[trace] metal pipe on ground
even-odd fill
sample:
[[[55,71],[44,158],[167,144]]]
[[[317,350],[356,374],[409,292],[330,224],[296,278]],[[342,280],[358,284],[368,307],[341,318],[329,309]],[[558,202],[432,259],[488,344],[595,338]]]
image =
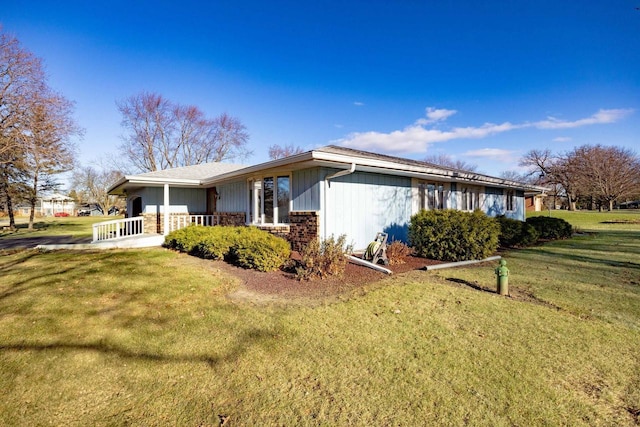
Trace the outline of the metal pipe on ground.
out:
[[[423,269],[429,271],[439,269],[458,267],[463,266],[476,264],[486,262],[499,260],[503,257],[499,256],[494,256],[479,260],[472,260],[455,262],[425,266]]]
[[[356,257],[351,255],[345,255],[345,257],[347,257],[349,261],[354,263],[360,265],[379,271],[388,274],[392,274],[392,271],[386,268],[381,266]]]

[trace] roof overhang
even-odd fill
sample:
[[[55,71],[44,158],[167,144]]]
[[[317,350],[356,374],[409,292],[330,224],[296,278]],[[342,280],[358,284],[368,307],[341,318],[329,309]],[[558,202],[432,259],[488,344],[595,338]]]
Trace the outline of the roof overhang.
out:
[[[310,151],[289,157],[241,169],[212,177],[203,181],[204,186],[227,182],[240,178],[246,178],[272,170],[282,169],[293,170],[302,169],[310,167],[325,167],[343,169],[348,169],[355,163],[355,171],[387,174],[428,180],[429,179],[442,181],[482,185],[488,185],[500,188],[512,188],[539,193],[546,191],[545,187],[540,187],[477,173],[443,168],[431,167],[424,165],[414,165],[388,160],[320,151]]]
[[[176,187],[201,187],[201,181],[192,179],[159,178],[153,178],[134,175],[132,176],[125,176],[121,178],[108,189],[108,193],[112,195],[125,195],[127,190],[143,187],[162,187],[166,184]]]
[[[337,153],[320,149],[310,151],[244,168],[202,179],[183,179],[152,177],[139,175],[125,176],[109,188],[109,194],[120,195],[126,194],[127,190],[143,187],[157,187],[167,185],[186,188],[193,187],[209,187],[231,181],[259,177],[263,174],[278,170],[291,171],[313,167],[324,167],[342,169],[350,169],[355,163],[355,171],[387,174],[414,178],[419,179],[461,183],[490,186],[501,188],[512,188],[535,193],[544,193],[546,188],[472,172],[439,167],[425,163],[410,161],[404,162],[399,159],[353,154]]]

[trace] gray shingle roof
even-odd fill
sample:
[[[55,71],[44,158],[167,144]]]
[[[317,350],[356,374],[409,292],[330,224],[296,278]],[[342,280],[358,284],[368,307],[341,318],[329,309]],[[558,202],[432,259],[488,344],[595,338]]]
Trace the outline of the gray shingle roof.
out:
[[[313,151],[320,151],[330,153],[348,155],[354,155],[365,158],[380,160],[391,161],[400,164],[432,168],[451,171],[468,172],[468,171],[458,169],[426,162],[422,161],[398,157],[380,154],[359,150],[343,147],[332,145],[321,147]]]
[[[160,178],[171,179],[189,179],[198,180],[213,177],[217,175],[234,171],[246,167],[245,165],[229,164],[227,163],[214,162],[210,163],[207,163],[151,172],[135,175],[135,177]]]

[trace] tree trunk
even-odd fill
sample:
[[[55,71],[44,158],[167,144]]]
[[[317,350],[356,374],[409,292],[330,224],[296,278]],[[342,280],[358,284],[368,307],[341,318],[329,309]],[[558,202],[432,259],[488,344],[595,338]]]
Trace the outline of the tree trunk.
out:
[[[28,230],[33,230],[34,228],[35,205],[36,204],[38,183],[37,172],[34,177],[33,186],[30,199],[30,215],[29,219]]]
[[[9,228],[14,231],[17,229],[15,221],[15,218],[12,203],[11,196],[9,192],[9,186],[7,181],[4,177],[0,177],[0,188],[2,189],[1,193],[5,195],[5,207],[9,217]]]
[[[10,221],[9,226],[10,230],[15,231],[17,230],[16,222],[15,221],[15,217],[13,209],[11,197],[7,191],[6,197],[7,211],[8,209],[9,219]]]
[[[614,200],[609,200],[609,212],[612,212],[613,210],[614,204]]]

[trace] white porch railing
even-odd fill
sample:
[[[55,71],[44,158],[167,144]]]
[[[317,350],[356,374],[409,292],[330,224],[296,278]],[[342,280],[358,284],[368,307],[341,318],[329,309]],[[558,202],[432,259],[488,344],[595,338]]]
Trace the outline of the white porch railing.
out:
[[[102,222],[93,224],[93,242],[115,239],[123,237],[129,237],[143,235],[144,233],[144,221],[143,217],[135,217],[131,218],[127,218]]]
[[[174,231],[191,225],[212,226],[219,224],[219,215],[200,215],[178,214],[170,214],[170,231]]]

